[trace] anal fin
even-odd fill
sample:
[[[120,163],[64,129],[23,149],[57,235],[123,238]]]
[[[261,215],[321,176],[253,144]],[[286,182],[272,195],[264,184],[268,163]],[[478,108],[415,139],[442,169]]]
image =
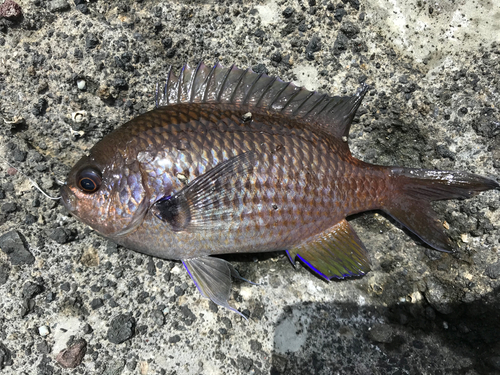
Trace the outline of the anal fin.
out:
[[[296,257],[306,264],[312,270],[320,276],[329,280],[333,278],[337,278],[341,279],[352,276],[360,276],[366,274],[370,269],[370,263],[366,249],[348,222],[344,219],[329,229],[307,240],[298,246],[286,251],[293,264]]]
[[[188,273],[203,296],[210,299],[215,303],[236,313],[247,319],[247,317],[230,305],[228,301],[230,296],[232,283],[232,277],[252,283],[240,276],[237,270],[228,262],[222,259],[213,257],[200,257],[198,258],[186,259],[182,261]]]

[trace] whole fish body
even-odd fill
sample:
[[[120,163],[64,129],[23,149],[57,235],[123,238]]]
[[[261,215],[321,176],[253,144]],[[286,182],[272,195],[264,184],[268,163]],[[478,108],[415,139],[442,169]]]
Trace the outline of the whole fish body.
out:
[[[479,192],[500,187],[496,181],[469,173],[377,166],[362,162],[351,155],[347,143],[350,124],[368,88],[363,85],[353,97],[332,97],[312,92],[281,80],[234,67],[224,68],[218,64],[209,68],[201,62],[196,68],[185,66],[177,77],[170,72],[162,93],[157,91],[157,108],[135,118],[111,133],[98,143],[73,167],[61,192],[63,203],[71,213],[106,237],[128,248],[157,257],[181,260],[202,294],[220,305],[239,312],[228,304],[232,277],[241,277],[229,263],[211,255],[229,253],[243,253],[285,250],[293,263],[297,257],[319,275],[327,279],[361,275],[369,271],[369,259],[365,248],[345,218],[361,211],[383,209],[435,249],[450,251],[452,246],[430,205],[430,200],[467,198]]]

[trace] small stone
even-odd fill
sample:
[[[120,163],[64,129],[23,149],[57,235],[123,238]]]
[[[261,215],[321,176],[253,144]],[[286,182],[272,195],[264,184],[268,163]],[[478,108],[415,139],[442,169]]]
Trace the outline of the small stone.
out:
[[[38,295],[44,291],[44,289],[43,285],[38,284],[30,282],[26,282],[23,287],[23,297],[29,299],[31,299]]]
[[[168,37],[162,40],[162,43],[165,49],[167,50],[171,48],[173,44],[172,38]]]
[[[290,18],[293,14],[295,10],[291,7],[287,7],[283,12],[284,13],[282,13],[285,18]]]
[[[27,250],[24,243],[22,239],[17,231],[10,231],[0,237],[0,247],[3,252],[7,254],[12,265],[33,264],[35,260],[34,256]]]
[[[88,323],[84,325],[83,329],[83,333],[85,334],[89,334],[93,332],[93,330],[91,326]]]
[[[453,299],[455,295],[452,290],[442,283],[443,282],[435,278],[428,278],[426,282],[427,289],[425,293],[425,297],[429,303],[434,309],[443,314],[450,314],[453,310]]]
[[[99,264],[99,256],[98,251],[95,247],[91,246],[85,250],[84,251],[81,258],[80,257],[80,262],[84,265],[88,267],[97,267]]]
[[[344,9],[343,4],[339,4],[339,5],[335,10],[334,14],[334,18],[339,22],[342,22],[343,17],[347,14],[346,10]]]
[[[163,326],[165,322],[165,318],[163,313],[159,310],[153,310],[151,314],[151,317],[154,323],[159,326]]]
[[[26,160],[27,152],[20,150],[16,148],[13,152],[12,154],[15,161],[19,162],[23,162]]]
[[[77,6],[76,4],[76,9],[80,11],[80,12],[84,14],[88,14],[89,12],[88,6],[85,4],[78,4]]]
[[[166,270],[163,277],[165,278],[163,279],[167,282],[169,282],[171,278],[171,274],[169,270]]]
[[[86,89],[86,81],[82,79],[78,79],[80,80],[77,80],[77,85],[78,89],[83,91],[84,90]]]
[[[59,227],[52,231],[48,236],[56,242],[60,244],[63,244],[68,243],[71,237],[71,232],[65,228]]]
[[[248,372],[249,372],[253,364],[253,360],[249,358],[240,356],[242,357],[238,357],[237,362],[238,364],[238,368],[242,370],[247,373]]]
[[[42,337],[46,336],[50,334],[50,330],[49,327],[45,326],[42,326],[38,328],[39,333]]]
[[[224,324],[227,329],[231,329],[232,327],[232,323],[230,319],[226,317],[223,317],[221,320],[223,324]]]
[[[321,50],[321,42],[320,38],[316,35],[314,35],[309,42],[306,48],[306,55],[307,59],[311,61],[314,59],[313,54],[315,52],[317,52]]]
[[[98,298],[91,300],[91,306],[92,310],[95,310],[105,305],[102,299]]]
[[[46,296],[46,302],[49,302],[47,303],[53,302],[56,298],[56,294],[53,292],[48,292]]]
[[[339,55],[345,51],[346,51],[348,46],[349,40],[346,35],[342,32],[339,32],[333,46],[333,52],[335,55]]]
[[[10,350],[4,345],[0,342],[0,370],[4,369],[6,365],[7,366],[11,366],[13,363]]]
[[[88,33],[86,36],[86,46],[88,49],[92,49],[96,47],[99,43],[99,40],[96,35],[92,33]]]
[[[262,348],[262,344],[256,340],[250,340],[250,346],[251,350],[255,352],[261,350]]]
[[[175,335],[171,337],[168,340],[169,343],[176,343],[180,341],[181,340],[179,335]]]
[[[80,365],[87,350],[87,342],[83,339],[79,339],[70,346],[62,351],[57,355],[56,360],[63,368],[75,368]]]
[[[174,48],[169,49],[166,53],[166,57],[168,58],[172,58],[174,57],[176,53],[176,49]]]
[[[119,344],[133,337],[135,331],[135,327],[136,323],[134,318],[130,315],[120,314],[111,321],[109,329],[107,333],[107,337],[109,341],[115,344]]]
[[[373,341],[381,343],[390,343],[392,342],[393,334],[393,330],[391,326],[387,324],[378,324],[374,326],[373,326],[369,332],[369,336]]]
[[[258,64],[254,66],[253,65],[252,69],[255,73],[262,74],[267,74],[269,73],[268,70],[264,64]]]
[[[1,208],[1,212],[4,213],[12,213],[16,211],[17,210],[17,206],[16,203],[12,202],[8,202],[8,203],[3,204]]]
[[[149,260],[147,266],[148,273],[150,276],[154,276],[156,273],[156,267],[153,258],[149,258]]]
[[[117,375],[122,374],[123,369],[124,369],[126,364],[125,360],[121,359],[116,360],[109,362],[111,363],[106,363],[105,370],[102,374],[103,375]]]
[[[356,37],[359,34],[360,30],[358,26],[353,23],[349,21],[344,21],[341,26],[341,28],[340,28],[347,37],[347,38],[352,39]]]
[[[53,0],[48,3],[48,10],[51,12],[61,12],[65,11],[70,10],[70,6],[68,2],[65,0]]]
[[[15,2],[11,0],[7,0],[2,4],[0,6],[0,18],[5,18],[11,21],[16,21],[21,19],[23,15],[22,16],[22,11],[20,6]]]
[[[61,284],[60,287],[61,290],[68,292],[71,290],[71,286],[69,282],[65,282]]]
[[[276,52],[271,55],[271,60],[277,63],[280,63],[282,60],[282,56],[280,52]]]
[[[485,274],[492,279],[496,279],[500,278],[500,262],[496,262],[498,263],[491,264],[486,267]]]
[[[10,269],[8,265],[6,264],[0,264],[0,286],[6,283],[8,279],[10,271]]]

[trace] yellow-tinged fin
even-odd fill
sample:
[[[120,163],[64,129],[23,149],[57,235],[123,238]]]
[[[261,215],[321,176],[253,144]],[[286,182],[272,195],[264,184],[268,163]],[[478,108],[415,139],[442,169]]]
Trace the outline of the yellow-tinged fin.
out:
[[[369,87],[363,84],[353,96],[330,96],[296,86],[293,82],[285,82],[278,78],[256,73],[250,68],[243,70],[233,65],[225,68],[218,63],[212,66],[208,66],[201,62],[195,67],[190,67],[186,63],[176,77],[171,67],[165,83],[157,84],[156,97],[156,107],[182,103],[219,103],[243,105],[275,111],[291,118],[296,118],[321,129],[332,136],[339,138],[348,135],[351,123],[359,106]]]
[[[337,224],[325,231],[307,240],[298,246],[286,251],[293,264],[296,257],[306,264],[309,268],[322,277],[329,280],[333,278],[337,278],[342,279],[346,277],[365,275],[370,269],[370,262],[366,249],[348,222],[344,219]]]

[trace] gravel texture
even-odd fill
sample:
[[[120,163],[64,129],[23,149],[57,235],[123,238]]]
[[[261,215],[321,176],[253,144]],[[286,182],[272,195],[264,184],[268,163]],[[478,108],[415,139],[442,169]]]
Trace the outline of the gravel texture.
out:
[[[183,63],[211,62],[232,63],[332,94],[352,94],[363,81],[372,86],[353,125],[349,140],[353,154],[365,161],[385,165],[463,170],[500,178],[500,6],[497,1],[309,0],[285,1],[160,1],[8,0],[0,8],[0,234],[0,367],[2,374],[368,374],[498,374],[500,370],[500,199],[497,191],[485,193],[471,200],[439,202],[435,206],[458,250],[451,254],[435,252],[379,213],[361,214],[350,220],[371,255],[374,270],[363,278],[325,283],[300,266],[295,270],[282,253],[227,257],[245,277],[261,285],[234,283],[233,304],[251,317],[247,321],[201,297],[179,262],[151,258],[114,245],[68,215],[60,203],[48,199],[32,188],[27,175],[51,195],[58,195],[58,183],[85,151],[118,125],[154,107],[155,82],[166,77],[169,65],[179,69]]]

